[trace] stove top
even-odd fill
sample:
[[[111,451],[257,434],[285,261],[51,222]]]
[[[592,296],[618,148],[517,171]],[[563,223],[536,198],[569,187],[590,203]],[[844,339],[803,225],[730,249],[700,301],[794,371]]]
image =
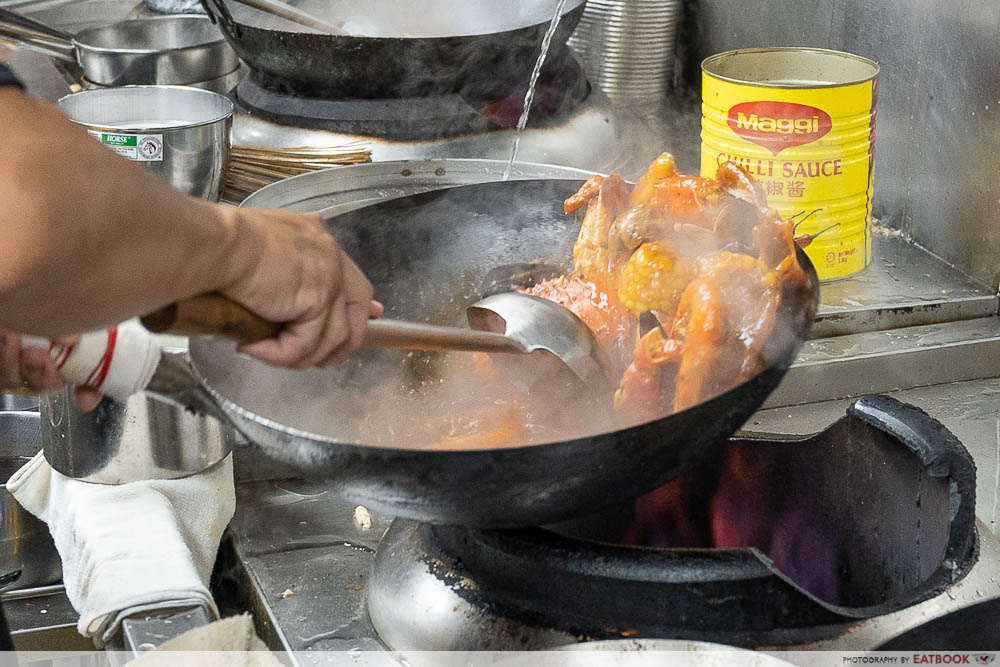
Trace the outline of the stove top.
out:
[[[691,488],[712,499],[706,507],[683,515],[704,515],[694,531],[669,530],[672,547],[636,525],[649,525],[648,500],[560,526],[514,531],[483,531],[429,526],[375,515],[369,530],[353,522],[354,507],[338,498],[328,485],[246,479],[238,485],[239,509],[231,530],[229,567],[220,569],[217,598],[242,600],[238,608],[255,610],[262,635],[274,647],[295,650],[468,650],[544,648],[609,637],[696,639],[753,647],[871,649],[921,622],[975,601],[1000,596],[994,573],[1000,562],[1000,546],[987,530],[980,549],[971,513],[970,460],[952,437],[909,438],[856,412],[816,438],[751,437],[734,440],[725,463],[664,487],[680,504],[658,501],[657,525],[665,525],[678,507],[693,507]],[[739,489],[740,509],[758,513],[756,520],[735,522],[748,528],[739,536],[725,498]],[[781,548],[785,544],[820,544],[833,561],[820,560],[808,549]],[[804,503],[817,521],[802,523],[787,509]],[[785,525],[765,539],[755,525]],[[753,480],[753,494],[727,480]],[[790,502],[768,502],[795,486]],[[238,470],[256,470],[238,462]],[[895,425],[905,430],[906,417]]]

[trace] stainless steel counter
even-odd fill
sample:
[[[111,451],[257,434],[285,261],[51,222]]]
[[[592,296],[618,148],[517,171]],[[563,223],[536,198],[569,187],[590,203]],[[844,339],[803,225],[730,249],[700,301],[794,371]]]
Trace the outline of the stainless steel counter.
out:
[[[825,283],[821,287],[821,303],[811,336],[816,338],[967,319],[994,315],[999,311],[996,292],[972,279],[923,248],[898,234],[876,225],[873,240],[873,264],[863,272],[841,280]]]

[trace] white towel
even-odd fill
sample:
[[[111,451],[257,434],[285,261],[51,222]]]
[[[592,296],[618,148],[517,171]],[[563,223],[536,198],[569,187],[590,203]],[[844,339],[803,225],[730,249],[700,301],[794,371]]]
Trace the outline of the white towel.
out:
[[[171,667],[180,664],[196,667],[202,665],[214,667],[282,667],[282,662],[269,652],[267,647],[256,635],[252,619],[248,614],[233,617],[191,630],[166,642],[156,650],[144,654],[130,663],[128,667]]]
[[[66,477],[52,469],[40,453],[8,480],[7,488],[28,511],[47,523],[63,563],[63,577],[68,598],[79,615],[78,631],[86,637],[104,637],[124,615],[119,612],[176,600],[200,602],[217,617],[218,613],[207,586],[222,535],[236,508],[231,456],[207,471],[183,479],[141,481],[114,486],[88,483]]]

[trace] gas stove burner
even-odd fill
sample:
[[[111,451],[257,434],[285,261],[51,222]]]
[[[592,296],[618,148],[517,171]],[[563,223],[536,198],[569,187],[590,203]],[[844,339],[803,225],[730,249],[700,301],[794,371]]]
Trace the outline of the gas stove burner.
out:
[[[400,98],[371,99],[312,96],[288,89],[281,81],[272,80],[260,71],[251,71],[230,94],[238,108],[249,114],[284,125],[402,141],[420,141],[483,133],[497,129],[514,127],[519,119],[527,86],[523,84],[499,99],[476,99],[456,93]],[[528,127],[542,127],[555,124],[567,118],[583,105],[591,90],[579,63],[564,49],[549,58],[539,77]]]
[[[935,596],[965,576],[979,556],[975,523],[975,468],[967,451],[944,427],[917,409],[885,397],[868,397],[853,404],[845,417],[821,433],[807,438],[748,436],[732,439],[724,460],[693,471],[633,503],[557,526],[497,531],[396,521],[379,545],[369,589],[369,612],[379,635],[395,650],[498,650],[543,648],[580,640],[631,637],[686,639],[752,647],[797,644],[831,638],[863,619],[888,614]]]

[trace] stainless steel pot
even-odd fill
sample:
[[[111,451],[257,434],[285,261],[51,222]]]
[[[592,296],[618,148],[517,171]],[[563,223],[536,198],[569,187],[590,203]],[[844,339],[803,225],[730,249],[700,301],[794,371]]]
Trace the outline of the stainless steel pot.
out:
[[[6,489],[2,488],[0,492],[0,510],[3,520],[0,530],[0,589],[7,591],[38,587],[58,582],[62,577],[61,563],[47,526],[24,509]],[[5,482],[41,448],[38,412],[0,412],[0,436],[3,446],[0,452],[0,481]]]
[[[185,84],[214,80],[236,71],[240,60],[208,17],[187,15],[154,17],[117,22],[109,25],[85,29],[74,36],[0,8],[0,36],[28,48],[62,60],[78,63],[86,79],[98,85],[115,86],[142,84]]]
[[[129,86],[80,92],[61,98],[58,103],[71,120],[88,128],[89,132],[102,143],[128,158],[142,163],[182,192],[215,202],[221,194],[229,158],[233,105],[226,97],[209,91],[177,86]]]
[[[143,394],[134,395],[124,404],[106,397],[92,412],[82,413],[75,410],[70,388],[42,395],[40,403],[41,440],[46,459],[54,470],[73,478],[92,483],[117,484],[150,479],[175,479],[198,473],[223,460],[232,450],[237,438],[232,429],[215,419],[195,414],[181,407],[148,398]]]
[[[187,87],[191,87],[209,91],[224,95],[230,92],[238,84],[245,74],[244,70],[240,68],[226,75],[212,80],[183,84]],[[83,78],[81,84],[83,90],[95,90],[111,88],[115,86],[102,86]]]

